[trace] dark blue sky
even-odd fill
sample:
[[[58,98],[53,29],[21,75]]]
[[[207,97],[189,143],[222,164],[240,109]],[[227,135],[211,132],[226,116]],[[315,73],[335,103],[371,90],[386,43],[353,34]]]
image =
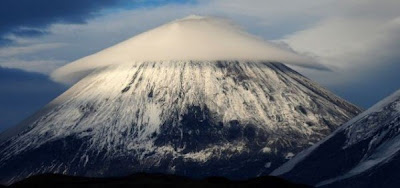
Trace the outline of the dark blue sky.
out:
[[[28,72],[16,69],[4,68],[0,67],[0,130],[18,123],[23,119],[27,117],[46,104],[51,100],[62,93],[66,88],[66,86],[53,82],[44,74]]]
[[[268,40],[273,40],[299,53],[310,56],[332,68],[332,72],[299,71],[344,98],[362,107],[367,108],[389,94],[400,88],[400,34],[400,25],[399,0],[385,0],[377,2],[315,2],[304,0],[294,2],[289,0],[270,0],[249,2],[237,0],[156,0],[144,1],[122,0],[71,0],[67,1],[43,0],[2,0],[0,4],[0,131],[17,123],[30,115],[64,91],[68,87],[53,81],[48,77],[51,71],[67,63],[115,44],[139,33],[155,27],[166,22],[193,14],[217,16],[230,19],[237,23],[247,31]]]

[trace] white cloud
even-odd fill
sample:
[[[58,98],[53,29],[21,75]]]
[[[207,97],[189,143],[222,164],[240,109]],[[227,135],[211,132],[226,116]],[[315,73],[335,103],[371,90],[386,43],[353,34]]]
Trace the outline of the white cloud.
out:
[[[41,51],[58,48],[59,48],[66,45],[62,43],[38,43],[40,44],[24,45],[25,46],[10,47],[0,48],[0,58],[3,57],[9,57],[18,56],[35,53]]]
[[[49,34],[36,39],[18,38],[11,36],[13,40],[17,41],[20,46],[18,50],[24,50],[35,44],[52,43],[61,43],[65,45],[55,49],[36,49],[35,53],[23,54],[13,54],[17,57],[5,57],[1,59],[2,62],[7,61],[7,58],[14,58],[36,61],[39,59],[46,61],[49,59],[56,59],[59,61],[69,62],[99,51],[147,30],[167,22],[193,14],[219,16],[229,18],[237,22],[247,30],[266,39],[270,38],[268,33],[279,33],[280,28],[275,28],[275,24],[282,25],[281,21],[287,20],[296,15],[297,19],[308,20],[312,20],[310,14],[306,16],[299,16],[302,8],[307,9],[318,7],[318,3],[309,3],[305,0],[298,1],[296,5],[298,8],[291,8],[279,14],[279,8],[290,2],[286,0],[278,3],[269,1],[251,1],[250,3],[238,0],[226,1],[214,1],[204,0],[194,4],[180,4],[166,5],[161,7],[143,8],[132,10],[125,10],[102,16],[89,20],[87,24],[55,24],[51,26]],[[19,67],[26,70],[31,70],[33,65],[27,64],[27,68]],[[9,49],[7,53],[12,51],[16,51],[16,49]],[[313,12],[314,18],[316,17]]]
[[[0,66],[9,68],[13,68],[22,69],[26,71],[33,72],[48,74],[52,72],[67,62],[60,60],[31,60],[13,59],[9,59],[6,61],[0,61]]]
[[[326,73],[320,73],[310,70],[302,70],[302,72],[328,85],[348,84],[352,82],[358,82],[366,76],[371,75],[374,69],[381,67],[390,66],[395,63],[400,63],[400,54],[398,53],[400,49],[400,12],[396,11],[394,7],[400,7],[400,1],[382,1],[378,3],[373,1],[351,1],[348,3],[342,3],[337,6],[340,14],[328,17],[322,20],[310,27],[301,31],[298,31],[283,38],[282,41],[286,43],[297,52],[310,55],[329,67],[334,72]]]
[[[115,64],[130,63],[137,61],[192,60],[204,60],[208,61],[219,60],[236,60],[269,61],[282,62],[300,66],[316,68],[325,68],[314,62],[311,58],[303,57],[292,52],[283,49],[262,39],[249,34],[245,32],[235,25],[224,19],[209,17],[192,16],[182,19],[176,20],[136,36],[123,42],[94,54],[75,61],[55,71],[52,75],[57,81],[68,82],[75,82],[84,75],[77,75],[77,73],[88,72],[97,68]]]
[[[308,53],[311,55],[316,56],[327,63],[335,62],[337,63],[331,65],[344,67],[353,66],[358,66],[358,63],[374,63],[372,62],[360,62],[359,58],[365,61],[365,56],[385,54],[393,49],[387,49],[380,51],[379,49],[391,43],[395,43],[398,41],[391,41],[398,36],[400,27],[399,23],[396,23],[396,19],[383,21],[356,20],[348,19],[336,19],[334,20],[328,20],[309,29],[295,33],[282,40],[285,42],[295,50],[301,52]],[[344,62],[336,62],[339,60],[344,60],[342,59],[351,60],[349,63]],[[376,52],[372,54],[367,54],[367,52],[371,52],[373,50]]]

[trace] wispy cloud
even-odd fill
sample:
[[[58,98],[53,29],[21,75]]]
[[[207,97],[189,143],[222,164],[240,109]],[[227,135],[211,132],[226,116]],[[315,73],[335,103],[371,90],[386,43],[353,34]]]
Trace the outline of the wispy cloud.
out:
[[[367,1],[361,2],[352,1],[345,4],[343,3],[336,6],[343,9],[338,10],[339,15],[333,15],[319,21],[308,28],[283,37],[282,41],[286,43],[297,52],[308,54],[328,66],[336,72],[345,75],[331,80],[324,80],[334,83],[353,82],[360,78],[369,71],[395,63],[400,63],[400,55],[398,52],[400,49],[400,14],[391,7],[400,7],[400,2],[388,1],[382,1],[379,3]]]
[[[48,74],[52,72],[67,62],[66,62],[62,60],[41,60],[43,59],[37,60],[26,60],[20,59],[14,58],[16,59],[8,59],[5,61],[1,61],[0,59],[0,66],[10,68],[15,68],[20,69],[31,72],[36,72],[44,74]]]
[[[0,58],[9,57],[20,56],[28,54],[37,53],[35,52],[43,51],[51,49],[54,49],[62,47],[66,45],[65,43],[44,43],[40,44],[41,43],[37,44],[27,45],[22,46],[18,46],[6,47],[0,48]]]

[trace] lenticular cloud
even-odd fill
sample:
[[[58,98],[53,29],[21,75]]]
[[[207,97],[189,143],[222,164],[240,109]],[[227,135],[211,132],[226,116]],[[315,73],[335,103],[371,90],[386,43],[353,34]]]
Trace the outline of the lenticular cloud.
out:
[[[218,18],[194,16],[190,16],[166,24],[138,35],[118,44],[91,55],[75,61],[60,68],[52,73],[52,78],[57,81],[65,83],[74,83],[95,69],[115,64],[132,63],[144,61],[183,61],[188,60],[203,61],[226,60],[270,61],[274,61],[306,67],[317,68],[324,68],[311,59],[304,57],[292,52],[282,49],[275,45],[245,32],[238,27],[227,20]]]

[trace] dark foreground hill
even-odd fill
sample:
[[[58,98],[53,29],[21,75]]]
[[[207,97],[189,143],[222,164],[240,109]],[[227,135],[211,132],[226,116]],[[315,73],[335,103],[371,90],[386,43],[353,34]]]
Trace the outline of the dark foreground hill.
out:
[[[35,187],[36,188],[78,188],[82,187],[89,188],[99,188],[134,187],[165,186],[192,187],[190,188],[201,187],[242,187],[257,186],[279,188],[306,188],[311,186],[292,183],[281,178],[270,176],[265,176],[247,180],[237,181],[230,180],[222,177],[211,177],[203,179],[193,179],[182,176],[159,174],[153,174],[139,173],[131,176],[110,178],[96,178],[84,177],[70,176],[55,174],[48,174],[36,175],[15,183],[7,187],[13,188]],[[6,187],[0,185],[0,188]]]

